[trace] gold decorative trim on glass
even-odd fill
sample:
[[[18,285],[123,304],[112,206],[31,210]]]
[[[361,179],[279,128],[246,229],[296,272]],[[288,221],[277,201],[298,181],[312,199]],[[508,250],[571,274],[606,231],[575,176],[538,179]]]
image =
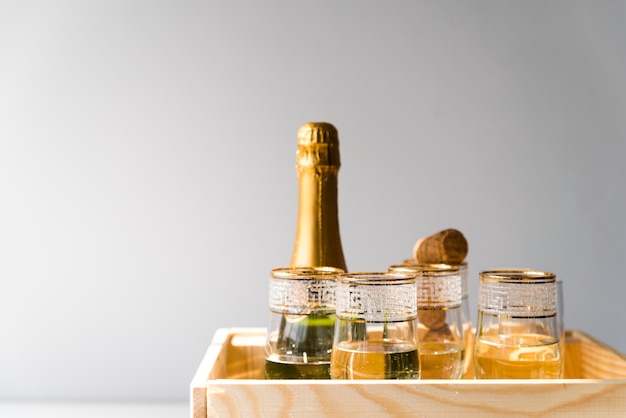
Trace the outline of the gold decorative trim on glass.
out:
[[[385,322],[404,321],[408,319],[414,319],[417,315],[417,298],[415,282],[415,275],[380,272],[355,272],[340,274],[337,279],[338,283],[336,290],[337,317],[343,317],[353,319],[361,319],[372,322]]]
[[[417,279],[417,300],[418,308],[426,307],[433,308],[437,307],[446,308],[451,308],[460,307],[462,300],[462,288],[461,271],[458,265],[438,264],[402,264],[389,266],[389,271],[394,273],[411,274],[416,275]]]
[[[484,271],[479,274],[480,280],[480,288],[478,304],[479,311],[489,315],[503,315],[513,317],[544,317],[556,315],[557,304],[556,275],[549,272],[535,270],[517,269],[510,269],[506,270],[498,270]]]
[[[285,267],[272,269],[270,278],[269,305],[270,311],[300,315],[309,313],[313,310],[335,310],[335,298],[336,278],[344,270],[332,267]]]

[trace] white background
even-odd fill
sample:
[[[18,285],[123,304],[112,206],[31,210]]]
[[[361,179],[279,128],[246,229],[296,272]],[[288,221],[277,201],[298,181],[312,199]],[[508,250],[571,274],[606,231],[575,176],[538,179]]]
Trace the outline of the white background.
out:
[[[290,263],[297,211],[296,132],[308,121],[329,121],[339,129],[343,165],[339,174],[339,211],[344,250],[350,270],[381,270],[410,256],[415,240],[452,226],[464,232],[469,242],[470,297],[475,311],[478,272],[487,268],[514,267],[553,270],[565,284],[565,327],[583,330],[622,351],[626,351],[624,260],[626,256],[626,3],[622,1],[262,1],[0,1],[0,400],[185,401],[190,381],[217,327],[266,325],[268,270]]]

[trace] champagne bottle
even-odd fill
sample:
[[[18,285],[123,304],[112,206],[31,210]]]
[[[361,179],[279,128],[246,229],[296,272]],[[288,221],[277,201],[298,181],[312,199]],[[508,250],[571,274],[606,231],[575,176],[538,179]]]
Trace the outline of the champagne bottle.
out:
[[[296,166],[299,183],[299,193],[296,235],[290,266],[295,269],[311,272],[313,268],[335,268],[339,272],[347,270],[339,232],[337,194],[337,179],[340,166],[338,132],[331,123],[308,123],[299,128],[296,158]],[[270,332],[266,349],[265,371],[267,379],[330,379],[330,357],[333,341],[335,318],[334,305],[330,311],[327,306],[316,306],[312,303],[309,310],[298,315],[282,312],[275,335]],[[293,297],[301,297],[307,292],[296,292]]]
[[[338,215],[338,175],[340,164],[339,142],[337,130],[331,123],[306,123],[298,130],[298,141],[296,157],[296,166],[299,183],[298,213],[295,244],[292,251],[291,266],[298,267],[322,266],[339,268],[347,271],[341,242]]]

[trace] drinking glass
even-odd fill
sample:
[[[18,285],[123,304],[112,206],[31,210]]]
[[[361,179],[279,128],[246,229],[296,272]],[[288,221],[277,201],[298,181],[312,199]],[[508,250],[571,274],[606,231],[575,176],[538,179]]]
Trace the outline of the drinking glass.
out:
[[[418,379],[420,375],[420,365],[417,326],[417,298],[415,277],[411,275],[380,272],[358,272],[339,274],[336,291],[336,323],[333,349],[331,359],[331,379]]]
[[[465,346],[462,313],[462,281],[461,270],[458,265],[437,264],[391,265],[388,269],[393,272],[411,273],[416,274],[418,315],[418,334],[420,351],[421,379],[457,379],[461,377],[464,371]]]
[[[461,277],[462,294],[461,305],[461,315],[462,331],[464,346],[464,351],[463,374],[466,374],[472,361],[473,343],[473,323],[470,308],[468,284],[469,275],[468,274],[468,263],[465,261],[458,265]],[[436,264],[420,264],[413,258],[405,260],[403,264],[393,265],[389,267],[389,271],[410,271],[416,268],[411,266],[419,266],[438,265]],[[455,265],[450,265],[454,267]]]
[[[331,267],[288,267],[286,268],[276,268],[271,271],[269,291],[269,306],[270,316],[265,351],[265,373],[267,379],[330,379],[330,358],[332,349],[335,321],[335,296],[336,278],[343,270]]]
[[[555,379],[562,377],[562,366],[560,336],[557,311],[557,294],[556,275],[550,272],[522,269],[482,271],[479,275],[478,323],[474,348],[474,374],[477,379]]]

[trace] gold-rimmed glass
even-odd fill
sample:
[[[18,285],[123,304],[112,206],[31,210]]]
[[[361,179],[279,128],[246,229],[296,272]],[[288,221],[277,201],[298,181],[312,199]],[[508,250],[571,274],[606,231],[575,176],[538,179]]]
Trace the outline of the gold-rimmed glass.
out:
[[[471,313],[468,280],[469,282],[469,273],[468,264],[465,260],[464,262],[450,266],[458,266],[461,276],[462,295],[461,304],[461,317],[464,346],[464,354],[463,375],[467,373],[472,362],[473,344],[474,340],[473,329],[473,321]],[[427,263],[419,263],[413,258],[403,260],[405,261],[401,264],[392,266],[388,269],[396,268],[409,267],[412,265],[430,265]]]
[[[331,267],[288,267],[272,269],[269,290],[269,323],[265,351],[265,371],[267,379],[330,379],[330,359],[333,341],[335,321],[335,296],[336,278],[343,270]]]
[[[389,271],[396,273],[416,274],[421,371],[421,379],[459,379],[464,372],[465,347],[462,314],[462,283],[461,270],[458,265],[438,264],[405,264],[389,266]]]
[[[523,269],[485,270],[479,274],[478,322],[475,341],[473,366],[475,377],[479,379],[554,379],[562,377],[562,366],[560,336],[557,311],[557,294],[556,275],[549,272]]]
[[[417,301],[415,277],[411,275],[380,272],[357,272],[340,274],[337,280],[336,297],[336,323],[333,350],[331,358],[331,379],[418,379],[420,375],[420,365],[417,326]]]

